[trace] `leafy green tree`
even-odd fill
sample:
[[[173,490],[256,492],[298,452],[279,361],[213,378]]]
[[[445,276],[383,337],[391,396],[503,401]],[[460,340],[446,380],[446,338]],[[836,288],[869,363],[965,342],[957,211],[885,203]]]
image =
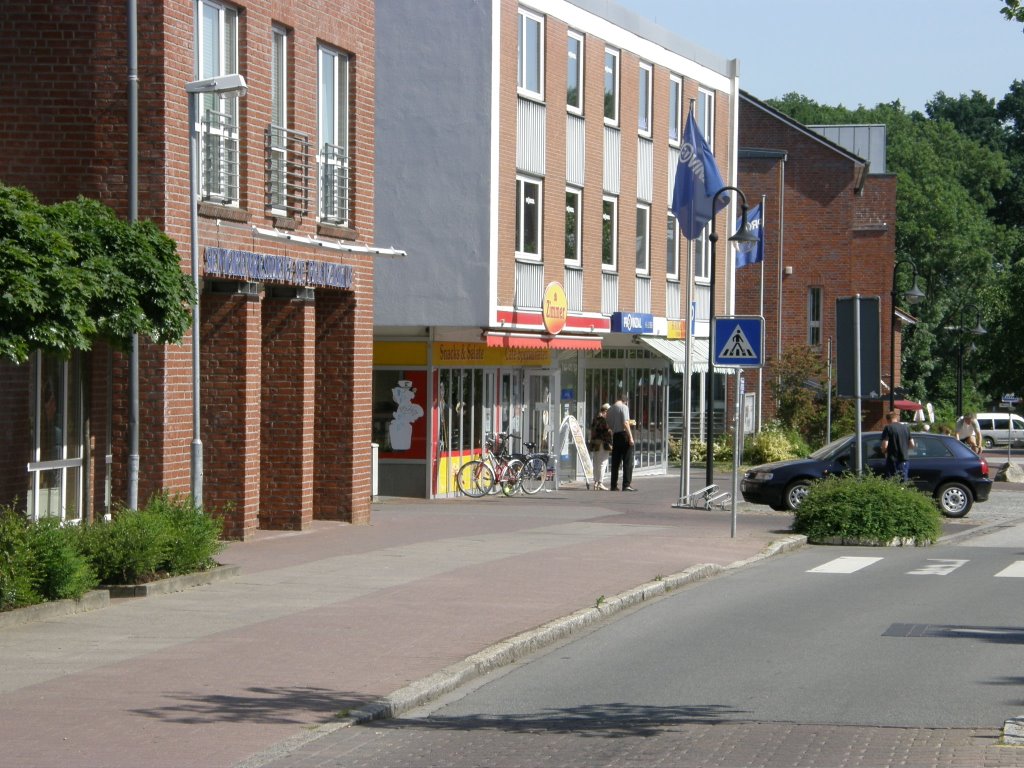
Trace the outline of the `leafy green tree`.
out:
[[[1007,20],[1024,23],[1024,7],[1021,3],[1021,0],[1003,0],[1004,6],[1000,11]]]
[[[149,222],[127,223],[117,218],[113,211],[100,203],[83,198],[51,206],[42,205],[29,191],[0,185],[0,357],[20,364],[36,348],[63,354],[89,349],[97,337],[125,349],[136,332],[159,343],[180,342],[191,321],[189,307],[196,300],[191,280],[183,273],[174,242]]]

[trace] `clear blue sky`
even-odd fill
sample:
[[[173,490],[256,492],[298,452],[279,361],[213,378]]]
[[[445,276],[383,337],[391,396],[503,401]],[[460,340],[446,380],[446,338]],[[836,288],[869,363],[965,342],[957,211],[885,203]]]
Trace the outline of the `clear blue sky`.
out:
[[[1006,21],[998,11],[1004,4],[996,0],[750,0],[614,0],[621,5],[716,54],[741,60],[740,87],[760,99],[771,99],[794,91],[823,104],[852,108],[899,100],[907,110],[920,110],[940,90],[953,97],[978,90],[999,102],[1015,79],[1024,80],[1024,26]]]

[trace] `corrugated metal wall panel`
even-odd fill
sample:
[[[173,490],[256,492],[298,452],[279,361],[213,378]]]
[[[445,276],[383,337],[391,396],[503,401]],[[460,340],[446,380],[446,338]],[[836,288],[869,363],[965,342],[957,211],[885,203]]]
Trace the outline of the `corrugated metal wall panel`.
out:
[[[637,178],[637,194],[638,200],[648,203],[653,203],[653,142],[649,139],[642,137],[638,137]]]
[[[635,311],[639,313],[651,313],[651,278],[642,276],[636,276],[635,281]]]
[[[677,282],[666,282],[666,318],[671,319],[681,319],[680,311],[681,305],[681,284]]]
[[[516,261],[515,308],[541,308],[544,289],[544,275],[543,262],[532,262]]]
[[[620,130],[606,126],[604,134],[603,181],[603,189],[606,194],[616,195],[620,194],[621,168],[621,139]]]
[[[517,170],[543,177],[546,171],[545,159],[546,149],[546,110],[545,105],[525,99],[519,98],[517,105],[517,140],[516,153]]]
[[[847,150],[870,162],[870,173],[875,174],[887,173],[886,134],[886,124],[873,124],[871,125],[808,125],[807,127]]]
[[[585,120],[579,116],[568,113],[566,131],[566,180],[568,184],[583,187],[585,183]]]
[[[567,297],[568,309],[571,312],[584,312],[583,299],[583,269],[576,267],[570,267],[566,266],[564,272],[565,289]]]
[[[618,276],[616,273],[602,272],[602,295],[601,312],[605,315],[611,315],[618,310]]]

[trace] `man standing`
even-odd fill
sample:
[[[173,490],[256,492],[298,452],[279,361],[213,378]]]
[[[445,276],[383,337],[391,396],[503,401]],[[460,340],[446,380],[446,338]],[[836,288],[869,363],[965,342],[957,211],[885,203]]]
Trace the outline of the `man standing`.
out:
[[[881,441],[881,450],[886,459],[885,477],[899,476],[904,483],[909,481],[909,466],[908,459],[910,451],[916,446],[907,425],[899,422],[899,410],[893,410],[887,416],[887,424],[883,429]]]
[[[622,471],[622,491],[635,491],[631,484],[633,465],[633,452],[634,440],[631,429],[630,416],[628,405],[628,394],[622,391],[615,402],[609,410],[606,419],[609,427],[612,431],[613,435],[611,459],[611,483],[610,487],[611,491],[619,490],[619,471],[621,465]]]

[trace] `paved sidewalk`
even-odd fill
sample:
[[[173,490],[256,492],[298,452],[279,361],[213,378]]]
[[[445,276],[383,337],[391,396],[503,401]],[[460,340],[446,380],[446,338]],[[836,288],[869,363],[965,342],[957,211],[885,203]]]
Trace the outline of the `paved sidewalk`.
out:
[[[646,584],[653,590],[672,576],[704,563],[709,571],[758,556],[774,542],[790,539],[790,515],[740,504],[736,538],[730,536],[731,513],[674,509],[679,476],[637,477],[638,493],[626,494],[568,488],[527,498],[440,501],[386,499],[374,506],[371,526],[318,523],[302,533],[262,532],[252,541],[231,544],[219,560],[242,567],[239,578],[175,594],[114,601],[106,609],[2,629],[0,636],[0,764],[21,767],[172,768],[258,765],[317,729],[372,706],[394,692],[413,692],[442,670],[460,669],[465,659],[506,639],[550,622],[564,627],[565,618]]]

